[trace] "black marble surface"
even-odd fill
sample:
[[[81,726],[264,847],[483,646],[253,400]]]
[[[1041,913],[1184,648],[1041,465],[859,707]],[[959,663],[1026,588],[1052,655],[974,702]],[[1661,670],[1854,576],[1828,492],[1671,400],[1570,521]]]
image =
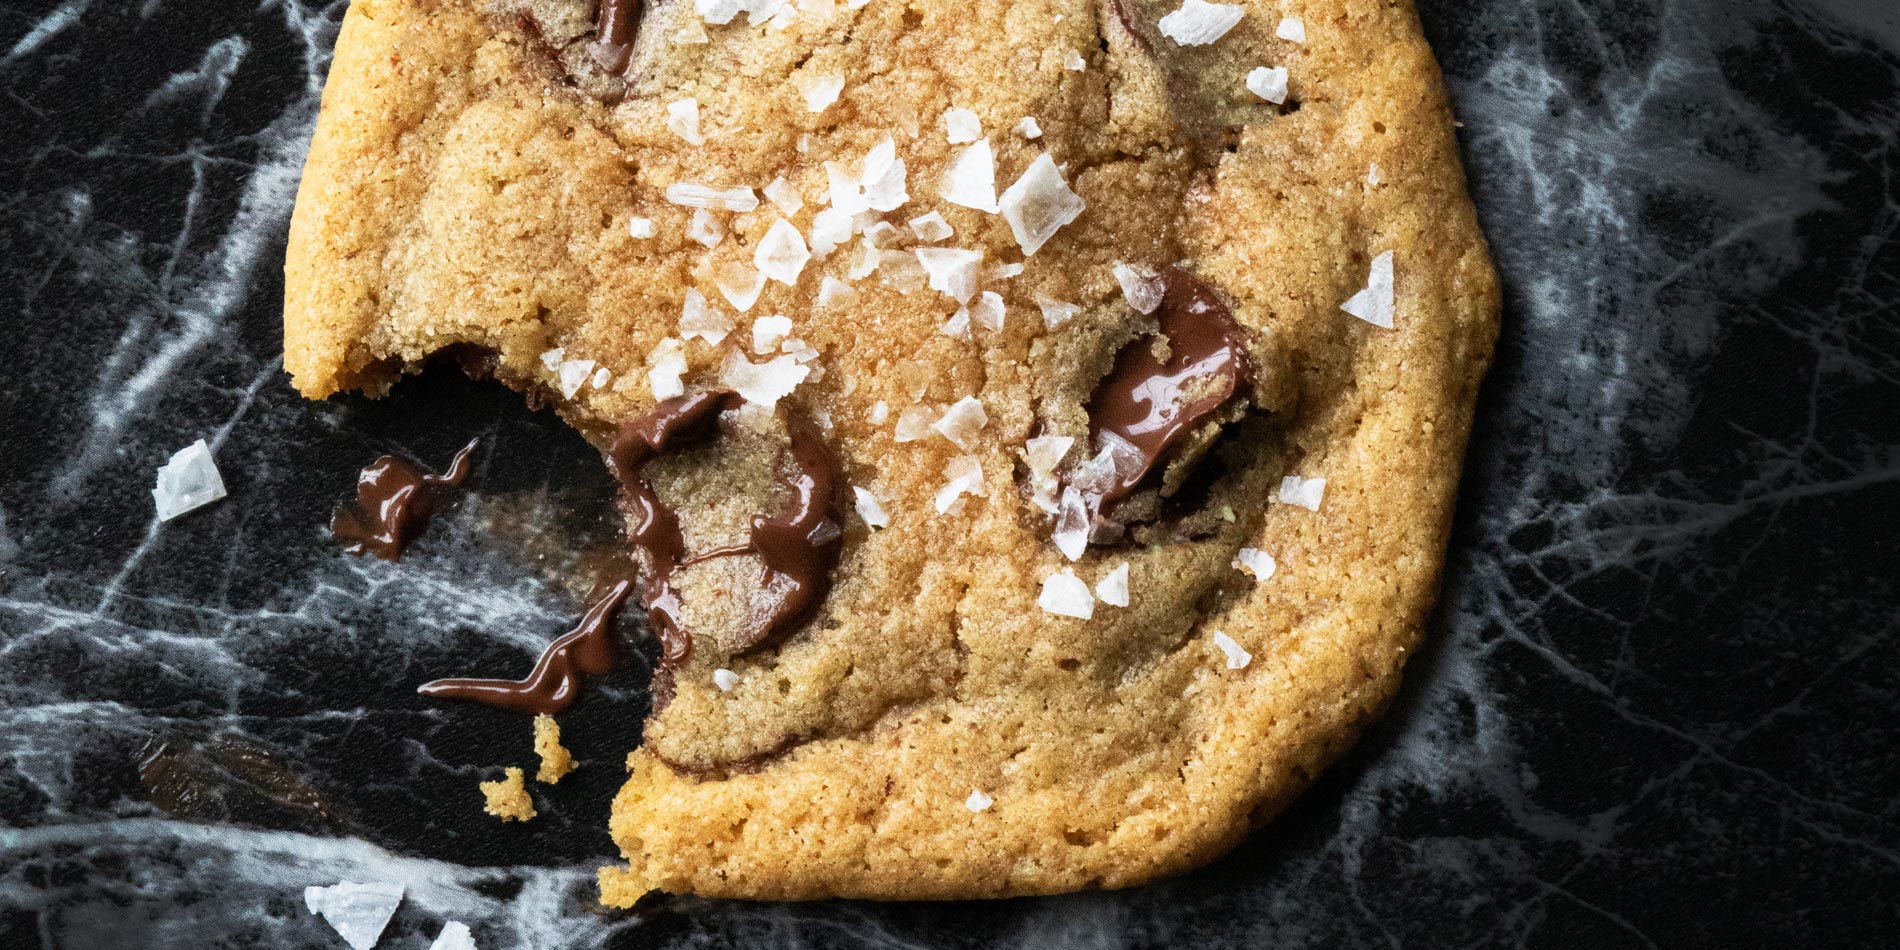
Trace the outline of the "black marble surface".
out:
[[[1506,330],[1485,392],[1435,630],[1391,715],[1283,819],[1207,870],[1133,891],[971,905],[755,904],[670,900],[618,915],[593,906],[592,868],[613,854],[603,821],[619,755],[645,701],[638,664],[569,718],[569,741],[590,765],[551,792],[536,823],[507,827],[474,815],[473,785],[500,757],[525,758],[518,720],[420,701],[413,684],[443,671],[511,672],[576,613],[576,561],[612,538],[605,475],[578,437],[508,393],[437,371],[383,400],[301,401],[280,372],[280,260],[297,177],[342,5],[282,0],[10,0],[0,12],[0,463],[0,947],[342,947],[301,905],[301,887],[344,879],[404,881],[410,892],[381,946],[423,948],[448,918],[470,922],[482,948],[579,946],[902,947],[1893,947],[1900,937],[1900,323],[1900,4],[1878,0],[1424,0],[1422,14],[1455,96],[1471,182],[1506,288]],[[438,464],[472,434],[485,437],[476,483],[400,566],[342,556],[322,528],[358,464],[385,450]],[[199,436],[214,444],[230,498],[161,527],[148,493],[156,466]]]

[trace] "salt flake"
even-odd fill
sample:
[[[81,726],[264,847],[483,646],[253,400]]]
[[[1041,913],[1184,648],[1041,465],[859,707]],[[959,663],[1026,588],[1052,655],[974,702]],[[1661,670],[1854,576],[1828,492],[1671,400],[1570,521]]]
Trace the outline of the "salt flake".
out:
[[[1212,642],[1224,654],[1226,667],[1230,670],[1238,670],[1248,666],[1253,656],[1225,633],[1216,631],[1212,636]]]
[[[976,113],[966,108],[951,108],[945,112],[943,117],[947,135],[947,139],[950,144],[961,144],[975,141],[982,136],[980,120]]]
[[[1116,261],[1112,268],[1113,275],[1119,284],[1126,302],[1140,314],[1152,314],[1161,305],[1164,294],[1163,284],[1152,271]]]
[[[973,396],[966,396],[950,406],[932,427],[937,432],[966,452],[972,450],[982,429],[987,425],[988,418],[980,400]]]
[[[772,315],[755,319],[751,329],[753,352],[760,354],[771,353],[790,336],[793,328],[792,319],[782,315]]]
[[[755,210],[759,200],[751,188],[743,187],[720,189],[703,184],[688,182],[677,182],[665,188],[665,197],[670,203],[690,207],[727,210],[742,213]]]
[[[1130,604],[1129,590],[1130,566],[1128,562],[1123,562],[1096,584],[1095,596],[1103,603],[1119,607],[1126,607]]]
[[[803,237],[795,226],[780,217],[759,242],[754,255],[754,264],[764,276],[789,286],[795,285],[800,274],[811,256]]]
[[[889,516],[877,498],[869,491],[861,487],[854,486],[855,508],[861,519],[872,528],[883,528],[889,526]]]
[[[429,950],[477,950],[470,928],[464,923],[457,921],[448,921],[431,945]]]
[[[1279,501],[1315,511],[1319,509],[1326,484],[1326,478],[1316,478],[1304,479],[1296,475],[1286,475],[1281,481],[1277,495]]]
[[[994,155],[989,140],[981,139],[959,151],[946,168],[940,186],[940,196],[950,203],[994,214],[999,210],[995,187]]]
[[[1002,213],[1010,225],[1015,238],[1025,255],[1032,255],[1062,227],[1075,220],[1086,207],[1084,200],[1070,189],[1052,158],[1045,154],[1035,160],[1023,174],[1002,196],[999,203]]]
[[[801,72],[793,81],[805,101],[808,111],[814,113],[823,112],[838,100],[845,82],[842,75],[810,74]]]
[[[989,809],[993,804],[993,798],[979,790],[973,790],[964,803],[966,808],[973,813],[980,813]]]
[[[1256,581],[1264,581],[1273,576],[1277,568],[1276,560],[1265,552],[1255,548],[1244,547],[1239,550],[1233,563],[1235,567],[1253,576]]]
[[[691,144],[697,146],[705,144],[699,129],[699,105],[695,99],[688,98],[670,103],[665,107],[668,114],[667,127],[676,134]]]
[[[167,521],[226,497],[226,490],[208,445],[202,438],[174,453],[167,462],[157,470],[156,485],[152,492],[160,521]]]
[[[729,692],[739,683],[739,677],[734,671],[724,668],[718,668],[713,671],[712,678],[716,687],[722,692]]]
[[[1275,104],[1282,104],[1286,101],[1288,76],[1287,70],[1283,67],[1257,67],[1249,72],[1245,84],[1247,89],[1265,101]]]
[[[916,248],[914,256],[927,274],[929,287],[944,293],[961,304],[967,303],[976,291],[979,268],[983,251],[949,248]]]
[[[1196,46],[1211,43],[1226,35],[1243,17],[1244,11],[1240,5],[1212,3],[1201,0],[1185,0],[1182,7],[1162,17],[1158,24],[1161,33],[1183,46]]]
[[[1278,38],[1302,44],[1306,41],[1306,32],[1302,19],[1288,16],[1282,19],[1277,26],[1275,34]]]
[[[730,318],[710,305],[706,298],[697,289],[689,289],[686,293],[682,314],[678,325],[682,338],[691,339],[697,336],[709,345],[717,345],[733,330],[734,324]]]
[[[983,470],[979,459],[966,455],[953,458],[947,465],[944,472],[948,480],[935,499],[935,509],[938,514],[946,514],[957,506],[963,495],[985,497]]]
[[[372,950],[403,898],[403,884],[382,882],[365,884],[343,881],[333,886],[306,886],[304,893],[306,905],[310,911],[323,917],[354,950]]]
[[[1389,329],[1394,326],[1395,304],[1395,292],[1393,252],[1385,251],[1375,257],[1370,266],[1367,286],[1341,305],[1341,309],[1353,316],[1379,327]]]
[[[1087,620],[1093,617],[1094,599],[1087,584],[1075,576],[1072,570],[1066,568],[1044,578],[1037,604],[1039,608],[1053,614]]]

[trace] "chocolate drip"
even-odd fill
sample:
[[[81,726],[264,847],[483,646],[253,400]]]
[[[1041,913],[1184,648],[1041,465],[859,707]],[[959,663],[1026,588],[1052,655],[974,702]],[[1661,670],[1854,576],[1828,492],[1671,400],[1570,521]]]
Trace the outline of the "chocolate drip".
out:
[[[330,532],[353,554],[369,553],[389,561],[399,560],[407,545],[424,530],[433,514],[438,489],[460,485],[467,474],[469,456],[480,440],[474,439],[457,452],[444,475],[426,474],[409,462],[390,455],[381,456],[359,472],[356,501],[340,506],[333,515]]]
[[[1174,449],[1241,393],[1251,373],[1245,350],[1244,333],[1211,287],[1180,268],[1170,266],[1160,274],[1165,293],[1156,314],[1168,357],[1156,357],[1157,335],[1144,336],[1129,343],[1118,352],[1113,370],[1097,386],[1088,405],[1092,435],[1099,446],[1105,433],[1121,438],[1139,454],[1139,468],[1116,469],[1097,492],[1101,508],[1107,508],[1127,497],[1164,467]]]
[[[422,685],[417,691],[424,695],[473,700],[506,709],[525,713],[554,714],[568,707],[577,697],[584,677],[603,675],[611,670],[618,652],[615,634],[618,615],[633,587],[632,573],[624,571],[605,578],[594,594],[590,607],[575,627],[550,643],[527,678],[519,680],[487,679],[439,679]]]
[[[643,6],[642,0],[598,0],[596,39],[588,48],[597,65],[604,71],[612,75],[621,75],[629,64]]]
[[[764,564],[762,584],[782,594],[778,606],[734,644],[735,654],[753,649],[779,636],[814,609],[827,593],[841,546],[839,479],[836,464],[815,427],[799,417],[787,417],[793,473],[785,480],[796,496],[791,512],[779,517],[753,516],[747,543],[684,559],[684,541],[676,514],[660,501],[643,474],[644,465],[662,454],[713,437],[719,414],[744,402],[737,393],[722,390],[693,394],[664,401],[648,414],[624,425],[607,451],[609,467],[622,486],[629,522],[628,539],[645,554],[647,571],[642,598],[661,646],[662,665],[675,668],[691,656],[692,638],[680,625],[680,600],[669,580],[675,569],[726,556],[756,554]]]

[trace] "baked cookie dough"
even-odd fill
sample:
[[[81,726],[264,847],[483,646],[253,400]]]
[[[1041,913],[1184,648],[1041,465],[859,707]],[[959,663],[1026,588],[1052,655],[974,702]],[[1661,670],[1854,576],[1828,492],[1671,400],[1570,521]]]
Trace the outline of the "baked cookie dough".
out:
[[[587,0],[355,0],[344,21],[295,213],[287,265],[285,365],[312,399],[351,388],[377,394],[439,352],[550,404],[619,463],[647,614],[672,641],[610,823],[628,864],[601,870],[603,900],[625,906],[650,890],[755,898],[971,898],[1128,886],[1207,862],[1273,816],[1347,747],[1391,697],[1435,593],[1472,406],[1497,333],[1498,290],[1460,172],[1441,80],[1409,3],[1313,0],[1225,4],[1078,0],[699,0],[615,7],[605,43]],[[807,531],[805,575],[777,567],[758,525],[769,519]],[[626,440],[697,397],[695,429],[650,451]],[[648,530],[674,515],[675,550]]]

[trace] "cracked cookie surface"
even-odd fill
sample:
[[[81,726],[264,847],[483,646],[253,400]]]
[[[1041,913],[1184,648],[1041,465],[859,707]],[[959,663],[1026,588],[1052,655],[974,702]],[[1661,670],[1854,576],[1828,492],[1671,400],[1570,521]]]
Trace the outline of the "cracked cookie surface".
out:
[[[776,597],[746,555],[710,561],[673,579],[693,641],[632,755],[611,825],[628,865],[602,870],[603,899],[624,906],[651,889],[742,897],[980,897],[1127,885],[1207,861],[1271,816],[1343,750],[1389,698],[1434,594],[1472,405],[1496,330],[1497,290],[1461,177],[1437,71],[1407,3],[1241,3],[1241,21],[1212,44],[1182,48],[1155,24],[1172,6],[1140,2],[805,2],[760,23],[708,24],[684,1],[650,5],[619,76],[586,57],[592,19],[582,4],[358,0],[346,16],[295,216],[286,273],[286,366],[312,398],[352,387],[378,393],[434,352],[474,348],[497,379],[551,403],[600,445],[677,393],[737,388],[750,403],[720,417],[721,436],[651,462],[645,477],[679,518],[687,555],[744,544],[749,517],[786,509],[787,419],[814,424],[860,502],[847,516],[829,591],[796,628],[755,647],[744,630]],[[1059,500],[1101,448],[1090,404],[1132,345],[1163,366],[1175,350],[1146,294],[1174,268],[1204,285],[1233,321],[1247,371],[1113,510],[1088,507],[1079,539]],[[1389,330],[1341,311],[1389,251],[1397,272]],[[1288,70],[1287,103],[1268,103],[1246,83],[1263,66]],[[971,147],[987,142],[996,206],[987,208]],[[786,226],[811,256],[791,267]],[[1282,38],[1284,18],[1302,23],[1304,41]],[[1315,510],[1299,487],[1325,478]]]

